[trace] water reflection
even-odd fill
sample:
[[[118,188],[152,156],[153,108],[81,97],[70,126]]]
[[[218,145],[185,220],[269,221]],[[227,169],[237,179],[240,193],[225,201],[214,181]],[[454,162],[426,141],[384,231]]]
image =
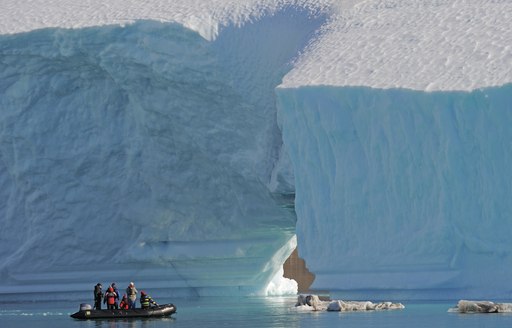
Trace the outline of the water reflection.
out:
[[[172,318],[141,318],[121,319],[111,320],[113,319],[97,320],[87,321],[81,323],[86,324],[80,327],[109,328],[140,328],[161,327],[165,327],[170,326],[177,319],[170,317]]]

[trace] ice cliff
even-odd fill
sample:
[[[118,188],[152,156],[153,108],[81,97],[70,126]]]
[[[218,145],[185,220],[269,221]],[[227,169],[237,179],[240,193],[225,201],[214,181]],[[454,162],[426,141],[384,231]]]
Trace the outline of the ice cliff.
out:
[[[136,281],[145,288],[170,288],[174,294],[205,295],[224,293],[261,294],[276,274],[282,273],[282,264],[295,247],[295,217],[288,194],[293,191],[293,176],[279,161],[282,142],[276,122],[274,89],[290,66],[290,61],[308,41],[324,18],[302,8],[291,9],[239,26],[225,26],[222,34],[212,42],[177,23],[141,21],[124,26],[112,25],[73,29],[49,28],[0,36],[0,167],[0,214],[2,228],[0,232],[0,292],[63,291],[88,291],[94,281]],[[271,50],[278,43],[279,51]]]
[[[509,205],[511,148],[510,144],[512,63],[511,34],[512,0],[421,1],[417,0],[321,1],[249,1],[113,1],[106,5],[95,0],[78,2],[70,0],[30,1],[31,5],[5,0],[0,13],[0,273],[0,293],[43,291],[89,291],[97,281],[139,282],[148,288],[161,288],[188,295],[263,293],[267,285],[279,290],[274,276],[297,242],[310,271],[317,275],[313,287],[342,293],[346,297],[435,298],[503,297],[508,295],[507,278],[511,273]],[[290,210],[289,194],[296,192],[295,212]]]
[[[512,190],[510,163],[512,159],[512,145],[508,142],[512,120],[512,84],[501,87],[487,88],[471,92],[425,92],[400,89],[379,90],[362,87],[309,87],[279,90],[280,109],[283,116],[283,136],[293,162],[296,175],[296,190],[297,232],[301,252],[316,277],[313,287],[320,289],[340,289],[345,297],[361,297],[368,294],[386,297],[400,296],[406,298],[449,298],[455,295],[489,295],[505,297],[509,290],[506,283],[510,274],[510,219],[508,213],[512,210],[509,196]]]
[[[328,289],[345,297],[425,298],[488,297],[507,298],[511,291],[507,281],[512,269],[510,201],[512,149],[510,127],[512,123],[512,28],[508,22],[512,16],[512,1],[364,1],[338,15],[319,40],[311,44],[277,90],[283,137],[294,167],[296,187],[297,234],[301,253],[316,276],[313,288]]]

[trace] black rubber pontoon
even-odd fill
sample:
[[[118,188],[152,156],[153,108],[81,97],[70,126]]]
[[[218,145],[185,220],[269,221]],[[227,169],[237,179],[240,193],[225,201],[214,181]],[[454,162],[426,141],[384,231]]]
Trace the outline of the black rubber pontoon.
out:
[[[172,304],[163,304],[165,305],[160,305],[146,309],[136,308],[138,309],[116,309],[110,310],[106,309],[102,310],[83,309],[71,315],[72,318],[79,319],[105,319],[128,318],[139,318],[162,317],[170,316],[176,312],[176,307]]]

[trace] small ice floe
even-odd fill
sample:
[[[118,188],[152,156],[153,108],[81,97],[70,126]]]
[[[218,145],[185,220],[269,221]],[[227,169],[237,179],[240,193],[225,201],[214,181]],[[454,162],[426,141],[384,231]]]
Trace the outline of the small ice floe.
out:
[[[324,301],[320,300],[317,295],[299,295],[297,300],[296,307],[317,311],[343,311],[347,312],[352,311],[367,311],[384,310],[405,309],[404,305],[400,303],[385,302],[373,303],[369,301],[344,301],[340,300]]]
[[[324,310],[327,308],[328,302],[324,301],[321,301],[318,295],[299,295],[295,306],[298,307],[305,308],[305,309],[317,311]]]
[[[449,308],[448,312],[467,313],[499,313],[512,312],[512,303],[496,303],[489,301],[480,301],[460,300],[455,308]]]
[[[402,303],[383,302],[375,303],[368,301],[351,301],[335,300],[328,304],[327,311],[343,311],[347,312],[352,311],[366,311],[385,310],[389,310],[404,309],[405,307]]]

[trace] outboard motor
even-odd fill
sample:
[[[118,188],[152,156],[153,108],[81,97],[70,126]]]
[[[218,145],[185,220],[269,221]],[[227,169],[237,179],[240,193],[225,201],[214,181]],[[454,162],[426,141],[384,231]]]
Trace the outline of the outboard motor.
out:
[[[83,303],[81,304],[80,305],[80,311],[88,310],[92,310],[92,306],[89,304]]]

